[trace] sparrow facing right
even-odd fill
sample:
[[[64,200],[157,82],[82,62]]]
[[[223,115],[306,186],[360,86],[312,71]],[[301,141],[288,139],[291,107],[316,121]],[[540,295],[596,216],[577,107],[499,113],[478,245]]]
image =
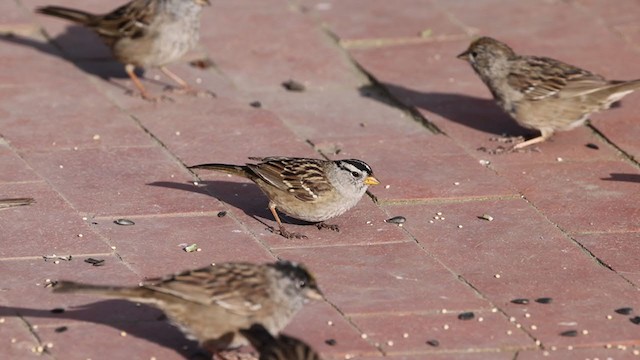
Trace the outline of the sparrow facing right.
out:
[[[308,345],[301,340],[281,334],[276,338],[266,329],[261,324],[254,324],[248,329],[241,329],[240,332],[260,354],[259,360],[322,360],[318,354]]]
[[[269,208],[279,226],[279,234],[286,238],[307,238],[303,234],[289,233],[284,227],[276,211],[278,209],[289,216],[306,221],[317,223],[318,228],[326,227],[339,232],[337,225],[326,225],[324,221],[342,214],[356,205],[365,193],[369,185],[379,184],[370,166],[360,160],[352,159],[332,161],[306,158],[274,157],[258,158],[252,157],[248,159],[259,161],[258,164],[235,165],[225,164],[202,164],[189,167],[189,169],[201,169],[214,170],[244,177],[253,181],[266,195],[270,199]]]
[[[185,91],[194,92],[188,83],[166,68],[167,65],[178,60],[188,51],[194,48],[198,41],[200,28],[200,15],[203,6],[209,5],[209,0],[133,0],[104,15],[96,15],[79,10],[56,6],[47,6],[36,9],[36,13],[62,18],[83,25],[96,32],[111,49],[116,59],[125,65],[125,70],[145,100],[156,100],[153,96],[149,95],[134,71],[136,67],[148,68],[157,67]]]
[[[94,285],[63,281],[56,282],[53,288],[53,293],[82,293],[123,299],[152,305],[164,311],[168,319],[190,339],[198,341],[202,348],[216,354],[221,351],[248,344],[247,339],[240,334],[238,330],[248,328],[256,322],[262,323],[272,333],[279,333],[309,299],[323,299],[322,295],[313,276],[300,264],[284,261],[262,264],[240,263],[221,263],[160,278],[146,280],[138,286],[130,287]]]
[[[607,80],[601,76],[560,61],[544,57],[518,55],[507,45],[489,37],[481,37],[471,43],[468,49],[457,57],[468,62],[490,90],[498,105],[522,126],[540,131],[542,135],[515,145],[514,150],[547,140],[557,131],[570,130],[583,124],[592,113],[606,109],[627,95],[640,88],[640,79],[628,81],[615,81]]]

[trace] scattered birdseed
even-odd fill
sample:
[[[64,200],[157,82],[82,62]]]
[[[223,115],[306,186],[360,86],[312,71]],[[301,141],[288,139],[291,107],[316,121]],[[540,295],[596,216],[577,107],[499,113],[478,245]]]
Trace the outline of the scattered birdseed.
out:
[[[103,259],[88,258],[84,260],[84,262],[92,265],[93,266],[97,267],[105,265],[105,260]]]
[[[633,352],[633,354],[637,356],[640,355],[640,350],[636,349],[634,349]]]
[[[606,343],[605,348],[608,349],[612,348],[612,344],[607,344]]]
[[[261,102],[259,101],[254,101],[249,104],[252,107],[257,108],[261,108],[262,106]]]
[[[426,344],[433,347],[438,347],[439,345],[439,341],[434,339],[430,339],[432,340],[428,340],[427,339]]]
[[[122,337],[126,337],[127,335],[128,334],[124,331],[121,331],[120,334]]]
[[[388,189],[392,186],[388,184],[386,186],[385,184],[385,189]]]
[[[488,160],[481,159],[480,161],[479,159],[479,163],[484,166],[486,166],[490,165],[491,162]]]
[[[524,305],[529,304],[529,300],[524,298],[519,298],[511,300],[511,303],[522,305]]]
[[[441,218],[438,216],[434,216],[433,218],[434,220],[438,220]]]
[[[557,162],[561,162],[565,160],[561,157],[557,157]]]
[[[429,220],[429,223],[433,224],[435,222],[433,220]]]
[[[447,309],[444,309],[444,307],[441,311],[442,314],[446,314],[447,313]]]
[[[114,221],[115,224],[124,226],[128,226],[135,225],[135,223],[131,220],[122,218]]]
[[[62,169],[64,168],[63,165],[59,165],[59,168]]]
[[[37,353],[43,353],[44,351],[44,347],[42,346],[32,347],[32,352]]]
[[[402,224],[406,222],[406,218],[403,216],[396,216],[389,219],[385,220],[385,222],[390,223],[398,224]]]
[[[64,332],[68,330],[68,327],[66,326],[61,326],[56,328],[55,327],[54,332],[59,333],[60,333]]]
[[[176,136],[180,136],[181,134],[181,132],[180,131],[176,131],[175,134]]]
[[[500,274],[495,274],[494,277],[496,278],[500,278],[501,277]]]
[[[437,212],[436,215],[441,216],[444,214],[441,212]]]
[[[491,311],[493,313],[497,313],[498,311],[498,309],[496,308],[492,308]]]
[[[77,237],[82,238],[83,236],[83,234],[78,234]]]
[[[489,221],[493,221],[494,218],[491,215],[485,214],[482,215],[477,217],[480,219]]]
[[[54,261],[54,264],[59,264],[60,262],[61,261],[58,260]]]
[[[333,321],[329,320],[328,322],[327,320],[327,324],[330,326],[333,326],[334,322],[333,324]]]
[[[622,307],[624,308],[619,308],[615,310],[614,310],[617,314],[626,315],[630,315],[633,311],[634,310],[630,307]]]
[[[588,330],[584,329],[583,331],[582,329],[582,334],[584,335],[588,335],[589,334]]]
[[[609,320],[613,319],[613,316],[612,315],[608,315],[605,317]]]
[[[368,337],[369,336],[365,333],[361,334],[361,336],[362,339],[367,339]]]
[[[568,347],[567,345],[567,350],[573,350],[573,346],[569,345]]]
[[[54,344],[50,342],[49,342],[45,344],[45,347],[49,349],[53,348]]]
[[[197,248],[196,252],[197,251],[199,252],[203,250],[201,248]]]
[[[543,351],[543,356],[547,357],[548,356],[551,354],[547,351]]]
[[[472,312],[464,312],[459,314],[458,315],[458,319],[461,320],[470,320],[474,318],[475,316],[476,315]]]
[[[199,182],[197,181],[193,181],[193,185],[198,186],[199,184]]]
[[[578,331],[576,330],[566,330],[568,331],[561,332],[560,335],[566,337],[576,337],[578,335]]]
[[[517,327],[518,329],[522,328],[522,325],[520,323],[516,323],[515,327],[516,325],[516,329]]]
[[[112,250],[116,250],[116,246],[112,246],[110,247]]]
[[[212,60],[208,58],[203,58],[201,59],[197,59],[189,62],[189,65],[201,69],[207,69],[213,66],[214,66],[214,64]]]
[[[345,354],[345,359],[348,360],[353,359],[355,355],[351,354]]]
[[[630,321],[631,322],[636,325],[640,325],[640,316],[636,316],[634,317],[629,319]]]
[[[543,297],[535,299],[535,302],[542,304],[549,304],[553,301],[552,298],[548,297]]]
[[[405,339],[409,337],[409,334],[407,333],[403,333],[403,338],[405,338]]]
[[[5,323],[6,319],[4,318],[0,318],[0,324],[3,323]]]
[[[62,308],[55,308],[50,311],[50,312],[56,314],[64,313],[66,311]]]
[[[16,343],[17,341],[17,339],[13,338],[11,339],[11,343]]]
[[[325,343],[330,346],[335,346],[337,343],[338,342],[334,339],[329,339],[325,340]]]
[[[387,341],[387,345],[391,347],[394,346],[394,342],[392,340],[388,340],[390,341]]]
[[[456,186],[460,185],[460,182],[454,182],[453,184]]]
[[[531,327],[531,330],[537,330],[537,326],[535,325],[531,325],[530,329]]]
[[[595,144],[591,143],[587,143],[589,144],[586,144],[586,147],[597,150],[599,149],[599,146]]]
[[[306,90],[306,87],[301,83],[291,79],[286,81],[281,84],[286,90],[293,92],[302,92]]]
[[[100,135],[99,134],[95,134],[93,137],[93,140],[98,140],[100,139]]]
[[[477,321],[478,319],[478,322],[483,322],[484,318],[482,317],[478,317]]]
[[[460,228],[463,228],[463,225],[459,225],[456,227]]]
[[[198,247],[198,245],[194,243],[195,244],[188,245],[183,248],[184,251],[187,252],[193,252],[197,251]]]
[[[512,316],[509,318],[510,323],[511,322],[515,322],[516,320],[516,318]]]
[[[448,324],[444,324],[443,327],[444,330],[448,330],[449,329],[449,325]]]

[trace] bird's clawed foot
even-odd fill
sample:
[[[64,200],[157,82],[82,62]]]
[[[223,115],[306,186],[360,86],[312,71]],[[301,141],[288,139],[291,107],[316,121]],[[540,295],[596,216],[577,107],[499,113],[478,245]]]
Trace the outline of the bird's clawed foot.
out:
[[[336,232],[340,232],[339,226],[335,224],[327,224],[324,222],[320,222],[315,224],[318,229],[320,230],[324,228],[324,229],[328,229]]]
[[[298,233],[290,232],[285,229],[284,226],[280,225],[278,230],[273,227],[268,228],[275,234],[281,235],[282,236],[287,239],[293,239],[291,238],[300,239],[306,239],[307,237],[306,235]]]

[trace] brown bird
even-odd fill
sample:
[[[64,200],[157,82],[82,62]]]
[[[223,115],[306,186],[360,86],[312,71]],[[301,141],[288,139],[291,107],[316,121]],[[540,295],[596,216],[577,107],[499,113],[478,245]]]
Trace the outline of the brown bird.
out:
[[[249,158],[260,162],[256,164],[237,165],[223,164],[202,164],[189,167],[189,169],[201,169],[214,170],[244,177],[253,181],[266,195],[270,199],[269,208],[279,226],[279,234],[287,238],[305,238],[306,236],[286,231],[275,209],[277,209],[290,216],[305,221],[317,223],[318,228],[326,227],[339,232],[337,225],[326,225],[324,221],[342,214],[357,204],[364,194],[369,186],[379,184],[370,166],[360,160],[354,159],[332,161],[304,158],[276,157],[256,158]]]
[[[468,49],[457,57],[468,62],[490,90],[499,106],[516,120],[521,126],[540,131],[541,136],[516,144],[513,149],[518,149],[547,140],[557,131],[571,130],[583,124],[592,113],[609,108],[613,104],[640,87],[640,80],[623,81],[607,80],[601,76],[560,61],[544,57],[518,55],[507,45],[489,37],[481,37],[471,43]]]
[[[271,333],[277,333],[287,325],[291,319],[309,299],[323,299],[322,295],[314,278],[303,265],[285,261],[262,264],[240,263],[222,263],[142,282],[139,286],[129,287],[82,284],[68,281],[59,281],[53,288],[54,293],[80,293],[119,298],[152,305],[164,311],[168,319],[190,339],[198,341],[203,348],[214,353],[248,344],[246,339],[238,333],[240,329],[248,328],[256,322],[263,324]]]
[[[281,334],[276,338],[266,329],[261,324],[254,324],[248,329],[241,329],[240,333],[245,336],[251,344],[260,354],[259,360],[321,360],[320,356],[308,345],[301,340]]]
[[[156,100],[149,95],[134,71],[135,67],[148,68],[157,67],[184,90],[190,93],[194,91],[188,83],[166,68],[167,65],[178,60],[196,45],[199,39],[200,15],[203,6],[209,5],[209,0],[134,0],[104,15],[96,15],[80,10],[56,6],[47,6],[36,9],[37,13],[58,17],[83,25],[96,32],[111,49],[116,59],[125,65],[125,70],[145,100]]]
[[[36,201],[32,198],[10,198],[6,199],[0,199],[0,209],[4,209],[12,207],[29,205],[35,202]]]

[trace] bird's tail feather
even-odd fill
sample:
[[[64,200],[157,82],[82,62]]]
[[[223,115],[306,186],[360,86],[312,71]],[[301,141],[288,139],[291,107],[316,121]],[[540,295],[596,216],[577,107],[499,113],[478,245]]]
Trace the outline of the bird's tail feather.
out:
[[[149,302],[147,296],[152,290],[142,287],[129,287],[109,286],[86,284],[69,281],[58,281],[53,288],[53,293],[73,293],[94,295],[98,295],[106,297],[123,298],[143,302]]]
[[[208,164],[201,164],[188,167],[190,169],[199,169],[212,170],[226,173],[239,176],[246,177],[248,176],[248,168],[245,166],[225,164],[210,163]]]
[[[45,6],[45,7],[36,8],[36,12],[42,14],[62,18],[77,23],[84,25],[88,25],[94,21],[97,16],[80,10],[57,6]]]

